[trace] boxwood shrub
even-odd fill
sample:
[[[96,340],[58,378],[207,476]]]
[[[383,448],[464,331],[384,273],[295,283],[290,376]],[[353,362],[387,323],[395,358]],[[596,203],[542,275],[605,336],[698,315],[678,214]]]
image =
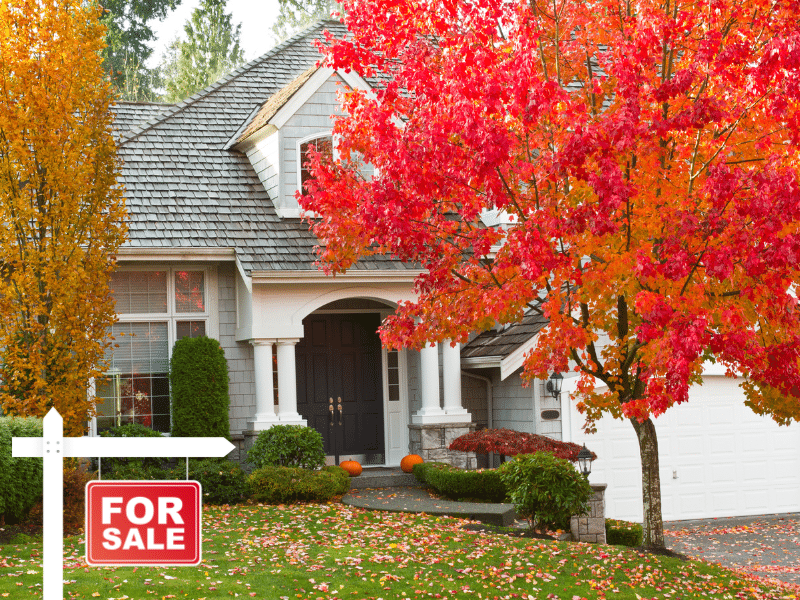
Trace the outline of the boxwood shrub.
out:
[[[312,470],[289,467],[277,467],[267,466],[255,470],[249,477],[251,496],[254,501],[268,504],[286,504],[298,502],[327,502],[335,496],[342,495],[348,491],[350,486],[350,478],[348,473],[339,466],[329,466],[319,470]]]
[[[229,386],[228,368],[224,353],[218,341],[204,336],[195,338],[184,338],[176,342],[173,348],[170,366],[170,382],[172,398],[172,435],[179,437],[222,437],[229,438]]]
[[[240,503],[249,497],[249,487],[247,475],[236,462],[223,458],[208,458],[200,460],[190,460],[189,469],[189,478],[197,481],[202,485],[203,503],[216,505]],[[179,460],[178,465],[174,470],[177,475],[174,479],[183,479],[185,475],[185,465]]]
[[[432,469],[452,469],[451,465],[447,463],[435,462],[424,462],[415,464],[413,467],[412,473],[419,482],[423,484],[428,484],[427,475],[428,471]]]
[[[548,452],[537,452],[532,454],[519,454],[511,461],[503,464],[498,470],[519,516],[528,520],[531,529],[543,529],[547,527],[564,529],[568,528],[571,515],[586,513],[592,493],[591,486],[569,461],[557,458]]]
[[[488,502],[504,502],[507,495],[507,489],[498,471],[493,469],[479,470],[464,470],[449,465],[444,468],[430,468],[423,472],[426,482],[440,493],[455,500],[474,500]]]
[[[276,467],[292,467],[308,469],[319,469],[325,464],[325,455],[322,435],[313,428],[300,425],[274,425],[268,429],[260,432],[253,445],[247,453],[247,460],[257,468],[269,466]]]
[[[42,499],[43,463],[42,458],[12,458],[12,437],[43,437],[42,418],[0,417],[0,514],[8,524],[16,523],[25,518],[33,506]]]
[[[606,542],[611,545],[617,545],[631,547],[637,547],[642,545],[643,531],[641,524],[618,520],[610,519],[606,519],[605,523],[606,537]]]

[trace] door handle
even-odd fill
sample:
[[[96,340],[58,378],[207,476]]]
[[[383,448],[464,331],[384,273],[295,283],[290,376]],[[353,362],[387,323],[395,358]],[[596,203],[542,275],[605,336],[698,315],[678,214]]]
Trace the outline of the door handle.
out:
[[[332,396],[329,400],[329,404],[330,420],[329,426],[333,427],[334,423],[334,410],[333,399]]]
[[[337,397],[339,414],[339,424],[341,427],[342,423],[342,404],[341,397]]]

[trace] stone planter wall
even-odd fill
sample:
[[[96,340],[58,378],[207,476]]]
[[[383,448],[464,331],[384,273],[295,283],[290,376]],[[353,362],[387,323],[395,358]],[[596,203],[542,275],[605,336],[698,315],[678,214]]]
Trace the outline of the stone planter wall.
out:
[[[409,450],[411,454],[417,454],[422,457],[425,462],[445,462],[457,467],[467,469],[477,469],[477,463],[476,453],[471,452],[452,451],[447,449],[454,439],[472,431],[477,427],[474,423],[444,423],[442,424],[428,424],[424,425],[414,424],[409,424]]]
[[[604,494],[607,484],[592,484],[593,495],[590,500],[588,513],[581,515],[571,517],[571,531],[573,540],[582,542],[601,543],[606,544],[605,521],[605,509]]]

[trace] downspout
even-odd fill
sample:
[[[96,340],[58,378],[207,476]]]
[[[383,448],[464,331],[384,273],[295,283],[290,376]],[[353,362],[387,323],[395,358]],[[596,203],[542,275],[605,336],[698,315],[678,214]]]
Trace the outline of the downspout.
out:
[[[462,370],[461,374],[468,377],[482,381],[486,383],[487,409],[487,428],[492,430],[493,426],[493,387],[491,379],[485,376],[475,375]],[[494,464],[493,459],[494,454],[490,453],[488,457],[490,466]]]

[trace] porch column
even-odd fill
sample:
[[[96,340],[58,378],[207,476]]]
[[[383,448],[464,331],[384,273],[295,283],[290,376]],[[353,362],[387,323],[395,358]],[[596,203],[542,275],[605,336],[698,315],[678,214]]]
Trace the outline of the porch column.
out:
[[[461,377],[460,344],[456,343],[454,347],[450,345],[450,341],[446,341],[443,346],[443,379],[444,401],[444,411],[448,418],[448,422],[471,422],[471,416],[469,412],[463,408],[461,392]]]
[[[297,387],[295,353],[295,346],[300,339],[277,339],[278,382],[278,418],[281,424],[298,424],[306,426],[308,424],[297,411]]]
[[[250,429],[257,431],[267,429],[278,422],[278,418],[275,412],[274,401],[273,376],[273,352],[272,348],[275,340],[258,339],[250,341],[254,348],[255,390],[256,410],[253,421],[248,422]]]
[[[420,377],[422,406],[412,417],[412,423],[425,424],[443,422],[445,414],[440,405],[439,384],[438,348],[437,344],[431,344],[420,350]]]

